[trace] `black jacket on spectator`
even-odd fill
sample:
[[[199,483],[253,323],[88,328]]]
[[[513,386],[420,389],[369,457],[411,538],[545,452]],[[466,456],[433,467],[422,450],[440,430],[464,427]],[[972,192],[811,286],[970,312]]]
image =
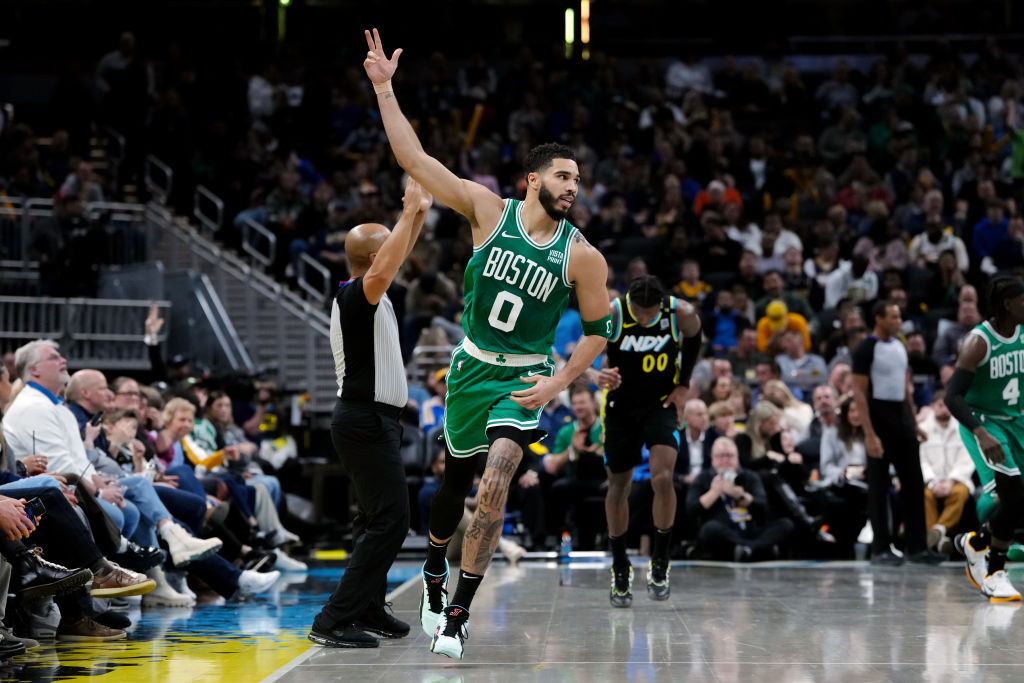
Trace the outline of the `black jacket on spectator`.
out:
[[[686,506],[687,515],[694,518],[698,518],[702,523],[713,519],[725,524],[732,524],[729,513],[722,497],[709,508],[705,510],[698,499],[710,489],[711,483],[718,472],[712,469],[705,469],[698,476],[690,487],[687,493]],[[735,483],[742,488],[754,498],[747,508],[753,517],[753,522],[755,526],[763,522],[767,511],[767,497],[760,478],[756,472],[740,468],[737,472]]]

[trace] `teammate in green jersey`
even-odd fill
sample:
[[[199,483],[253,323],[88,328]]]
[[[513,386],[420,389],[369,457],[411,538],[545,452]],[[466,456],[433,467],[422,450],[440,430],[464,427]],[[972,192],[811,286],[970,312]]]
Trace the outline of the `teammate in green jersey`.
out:
[[[386,57],[377,31],[365,32],[369,50],[363,65],[375,89],[385,130],[398,164],[437,199],[469,219],[475,248],[464,275],[465,312],[462,323],[467,336],[453,354],[446,401],[445,436],[452,457],[446,461],[445,478],[432,503],[427,558],[423,568],[423,591],[420,608],[421,625],[432,638],[431,651],[454,658],[462,658],[470,604],[500,538],[508,489],[526,447],[543,436],[536,431],[542,407],[591,365],[604,348],[612,327],[606,287],[607,267],[604,257],[564,220],[578,192],[579,172],[572,149],[556,144],[541,145],[530,151],[525,164],[527,188],[525,201],[503,200],[482,185],[461,179],[424,151],[413,129],[400,110],[391,85],[401,49]],[[445,549],[463,514],[464,500],[473,485],[477,456],[486,452],[486,465],[478,490],[478,507],[464,539],[460,576],[453,599],[447,601]],[[558,320],[565,309],[571,289],[577,294],[584,334],[566,365],[556,373],[549,354]]]
[[[960,424],[961,436],[973,460],[985,492],[995,491],[999,502],[996,512],[980,532],[957,535],[954,546],[965,556],[967,575],[972,584],[993,602],[1020,601],[1022,596],[1010,583],[1005,572],[1006,552],[1012,542],[1014,530],[1024,522],[1024,488],[1021,481],[1021,465],[1024,461],[1024,395],[1024,282],[1015,277],[1002,276],[992,279],[989,288],[989,319],[972,329],[964,339],[954,373],[947,387],[946,405]]]

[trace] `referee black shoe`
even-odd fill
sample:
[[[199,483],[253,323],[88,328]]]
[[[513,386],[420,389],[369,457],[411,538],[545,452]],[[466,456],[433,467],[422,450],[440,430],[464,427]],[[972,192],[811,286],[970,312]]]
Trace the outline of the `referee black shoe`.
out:
[[[375,634],[382,637],[392,639],[402,638],[408,635],[410,631],[410,625],[396,618],[387,609],[392,603],[387,603],[383,608],[367,610],[355,622],[355,627]]]
[[[625,568],[617,568],[613,566],[610,571],[612,575],[610,593],[610,602],[613,607],[620,608],[627,608],[631,606],[633,597],[631,591],[633,580],[633,570],[632,566]]]
[[[660,559],[656,560],[652,559],[649,563],[648,571],[647,588],[648,595],[650,599],[660,601],[667,600],[670,596],[670,590],[669,577],[670,565],[667,560]]]
[[[326,647],[343,648],[374,648],[379,647],[379,641],[354,624],[351,624],[324,631],[314,627],[307,636],[310,641]]]

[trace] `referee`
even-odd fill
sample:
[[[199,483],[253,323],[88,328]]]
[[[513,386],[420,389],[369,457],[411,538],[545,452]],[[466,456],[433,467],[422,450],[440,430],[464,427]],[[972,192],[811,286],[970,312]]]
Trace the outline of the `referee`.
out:
[[[914,416],[913,393],[905,346],[897,336],[902,322],[899,305],[883,299],[873,306],[874,331],[855,350],[852,357],[853,367],[854,400],[858,411],[862,417],[867,455],[868,511],[873,531],[872,564],[898,567],[904,560],[890,549],[889,511],[890,465],[894,467],[900,481],[900,490],[905,518],[905,541],[906,559],[914,563],[939,564],[945,556],[927,549],[924,512],[924,487],[919,454],[918,434]]]
[[[344,244],[353,279],[341,284],[332,306],[330,337],[339,388],[331,426],[332,442],[353,490],[359,510],[350,561],[332,596],[314,620],[309,640],[328,647],[378,647],[378,640],[365,631],[389,638],[405,637],[411,628],[385,610],[386,576],[409,530],[408,492],[400,451],[401,428],[398,416],[408,401],[408,389],[400,349],[397,320],[386,292],[417,238],[433,198],[410,177],[406,185],[403,210],[393,232],[378,224],[362,224],[349,231]]]

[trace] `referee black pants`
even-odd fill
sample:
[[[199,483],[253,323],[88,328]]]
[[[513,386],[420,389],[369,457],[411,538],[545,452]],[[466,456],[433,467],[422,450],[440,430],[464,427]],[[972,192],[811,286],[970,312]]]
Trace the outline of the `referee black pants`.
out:
[[[359,511],[353,527],[353,550],[346,568],[334,592],[314,622],[314,629],[325,631],[346,626],[364,614],[382,609],[385,601],[387,573],[395,559],[409,530],[410,516],[407,484],[400,454],[401,426],[398,419],[399,409],[381,404],[339,401],[334,411],[331,427],[333,445],[350,482]]]
[[[924,510],[924,487],[915,422],[912,414],[904,402],[881,401],[871,400],[869,407],[871,422],[882,444],[883,458],[867,457],[866,476],[868,487],[868,509],[873,531],[872,554],[876,555],[887,550],[891,540],[889,506],[889,493],[891,486],[889,470],[891,463],[900,481],[900,495],[903,505],[905,536],[905,549],[910,555],[927,549]]]

